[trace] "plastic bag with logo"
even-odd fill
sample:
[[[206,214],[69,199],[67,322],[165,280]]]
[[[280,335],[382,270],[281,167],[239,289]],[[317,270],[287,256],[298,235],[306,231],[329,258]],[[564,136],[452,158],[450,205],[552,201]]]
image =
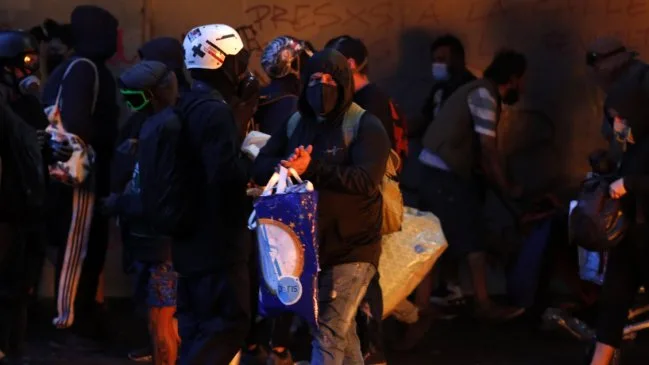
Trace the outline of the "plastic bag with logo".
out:
[[[317,300],[317,276],[319,271],[316,216],[318,196],[310,182],[301,180],[296,171],[283,168],[272,176],[262,194],[254,203],[254,211],[249,220],[249,228],[256,230],[260,264],[261,281],[259,291],[260,311],[262,315],[272,316],[285,312],[293,312],[301,316],[313,326],[317,326],[318,305]],[[298,183],[293,183],[292,177]]]

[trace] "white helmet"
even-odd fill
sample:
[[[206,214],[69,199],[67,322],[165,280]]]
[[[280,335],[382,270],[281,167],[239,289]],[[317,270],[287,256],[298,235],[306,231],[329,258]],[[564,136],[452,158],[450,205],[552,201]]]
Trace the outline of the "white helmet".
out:
[[[244,47],[243,43],[240,36],[235,29],[227,25],[219,24],[213,24],[196,27],[187,33],[184,39],[183,44],[185,55],[185,65],[187,69],[208,69],[215,70],[221,68],[227,56],[236,56]]]

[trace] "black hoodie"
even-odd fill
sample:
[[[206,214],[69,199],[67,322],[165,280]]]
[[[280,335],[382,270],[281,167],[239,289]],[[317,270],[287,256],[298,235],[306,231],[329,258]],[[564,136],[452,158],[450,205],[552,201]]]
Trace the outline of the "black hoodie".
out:
[[[112,157],[118,127],[119,109],[116,98],[116,84],[112,73],[104,63],[115,54],[117,46],[117,32],[118,22],[114,16],[102,8],[87,5],[75,8],[71,16],[71,30],[74,40],[75,55],[58,66],[47,80],[43,93],[43,103],[48,106],[54,104],[61,84],[63,88],[62,96],[65,106],[62,110],[62,118],[66,131],[77,135],[92,146],[96,153],[97,185],[97,193],[99,197],[108,195],[110,184],[110,161]],[[94,113],[91,112],[94,95],[95,74],[91,65],[85,62],[77,63],[62,83],[62,78],[69,64],[77,57],[83,57],[89,59],[96,65],[99,79],[99,90]]]
[[[380,231],[382,220],[381,210],[382,198],[379,188],[384,173],[391,143],[379,119],[367,112],[361,117],[358,134],[347,149],[344,144],[341,126],[344,114],[351,104],[354,94],[353,78],[345,57],[335,50],[327,49],[314,55],[303,70],[302,80],[309,80],[312,74],[319,72],[331,74],[339,87],[339,98],[337,106],[324,122],[318,122],[314,112],[306,99],[306,88],[302,91],[297,107],[303,117],[291,137],[287,137],[286,124],[272,136],[255,161],[254,178],[257,183],[265,184],[280,160],[286,157],[299,145],[313,145],[312,161],[303,177],[311,181],[319,193],[318,214],[318,231],[320,264],[324,268],[351,262],[366,262],[377,265],[380,254]]]

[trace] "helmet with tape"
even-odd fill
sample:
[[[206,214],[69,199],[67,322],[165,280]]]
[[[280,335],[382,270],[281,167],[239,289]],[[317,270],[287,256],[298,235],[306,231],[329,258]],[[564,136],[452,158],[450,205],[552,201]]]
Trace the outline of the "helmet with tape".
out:
[[[269,77],[276,79],[284,77],[291,74],[299,76],[302,63],[313,54],[313,49],[308,43],[289,36],[281,36],[272,40],[265,48],[261,57],[261,63],[262,67]]]

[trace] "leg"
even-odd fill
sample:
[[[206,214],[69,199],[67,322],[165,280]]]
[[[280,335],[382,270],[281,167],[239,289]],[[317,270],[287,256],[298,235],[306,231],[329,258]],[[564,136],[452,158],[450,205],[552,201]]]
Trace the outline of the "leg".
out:
[[[383,297],[380,285],[380,277],[378,271],[371,280],[366,293],[365,299],[369,306],[369,319],[368,328],[369,350],[370,358],[372,364],[378,364],[385,363],[385,358],[383,338]]]
[[[350,263],[338,265],[324,270],[319,274],[319,317],[318,321],[319,327],[314,334],[311,365],[342,365],[344,360],[354,354],[354,358],[345,364],[364,364],[357,335],[351,336],[352,342],[348,342],[349,330],[356,331],[356,326],[352,328],[359,305],[364,296],[370,281],[376,270],[373,265],[366,263]]]
[[[181,365],[200,365],[204,364],[227,365],[239,351],[247,336],[250,325],[249,271],[246,264],[238,264],[237,266],[199,276],[186,278],[188,294],[180,294],[185,290],[179,285],[178,309],[179,313],[179,326],[181,330]],[[180,295],[187,295],[187,299],[184,304]],[[186,336],[191,343],[186,344]],[[184,330],[188,325],[191,331]],[[186,321],[188,313],[190,322]]]
[[[621,345],[623,329],[627,322],[628,312],[636,296],[639,285],[639,281],[633,270],[634,256],[635,252],[632,248],[632,242],[624,241],[610,253],[605,280],[600,297],[600,305],[597,323],[597,344],[592,364],[601,365],[607,364],[612,358],[615,349]]]
[[[152,346],[153,361],[154,365],[172,365],[176,363],[178,355],[178,335],[174,325],[174,316],[176,309],[177,275],[174,271],[170,262],[152,264],[149,270],[150,276],[148,283],[148,292],[147,305],[149,309],[149,328]]]

